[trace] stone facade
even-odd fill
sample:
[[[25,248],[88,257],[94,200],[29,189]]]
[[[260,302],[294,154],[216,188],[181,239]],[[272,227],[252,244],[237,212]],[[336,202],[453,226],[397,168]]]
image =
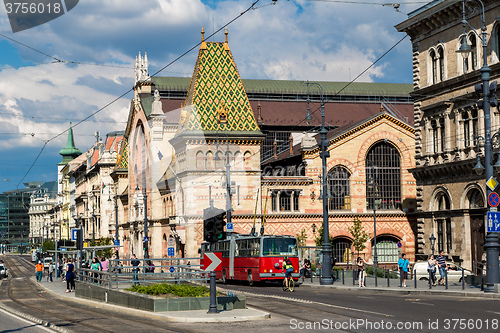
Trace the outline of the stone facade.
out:
[[[479,13],[483,9],[477,7],[473,10],[474,2],[468,2],[465,7],[466,21],[477,30],[462,26],[462,1],[438,2],[434,1],[409,14],[408,19],[395,27],[400,31],[405,32],[411,37],[413,52],[415,115],[415,155],[416,167],[410,170],[417,182],[418,221],[417,242],[417,253],[424,255],[431,253],[430,235],[437,237],[435,251],[441,250],[470,269],[484,258],[483,249],[485,230],[486,193],[484,176],[478,176],[473,170],[477,157],[482,158],[484,163],[484,148],[481,139],[485,137],[483,108],[478,108],[474,85],[481,83],[480,69],[483,65],[483,51],[481,40],[481,25]],[[500,2],[485,0],[484,4],[487,39],[487,60],[491,70],[491,82],[500,77],[499,49],[500,31]],[[500,114],[498,108],[492,106],[490,115],[492,134],[500,128]],[[474,51],[465,59],[457,51],[464,35]]]

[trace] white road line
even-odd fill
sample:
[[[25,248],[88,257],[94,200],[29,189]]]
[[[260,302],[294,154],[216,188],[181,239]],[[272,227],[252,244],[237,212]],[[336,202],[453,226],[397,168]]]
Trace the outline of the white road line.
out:
[[[43,326],[39,324],[28,320],[24,318],[20,317],[5,310],[0,308],[0,312],[1,312],[10,316],[17,319],[18,320],[26,323],[32,325],[36,325],[38,329],[39,328],[42,329],[48,332],[52,332],[53,333],[54,331]]]
[[[353,308],[318,302],[288,297],[273,295],[269,295],[252,293],[243,291],[235,291],[233,292],[246,294],[252,296],[270,298],[280,299],[297,302],[302,303],[315,304],[329,307],[352,311],[358,311],[356,312],[366,313],[385,316],[388,317],[393,317],[394,315],[376,312],[365,310]]]
[[[487,312],[495,314],[500,315],[500,312],[488,311]]]
[[[410,302],[414,304],[427,305],[434,306],[434,304],[421,302]]]

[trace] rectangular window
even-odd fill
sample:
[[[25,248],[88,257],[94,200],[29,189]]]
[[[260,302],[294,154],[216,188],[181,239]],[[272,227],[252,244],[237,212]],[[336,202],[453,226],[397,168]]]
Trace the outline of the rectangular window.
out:
[[[279,198],[280,204],[280,211],[290,211],[291,209],[291,192],[289,191],[281,191],[280,194]]]
[[[271,210],[274,212],[278,211],[277,210],[277,193],[276,191],[272,191],[271,194],[271,206],[272,206]]]
[[[300,191],[296,191],[294,192],[293,205],[294,203],[293,209],[294,211],[298,211],[299,209],[299,203]]]
[[[437,238],[438,244],[438,252],[440,252],[444,250],[444,237],[443,226],[443,222],[442,220],[438,220],[437,222],[437,226],[438,240]]]
[[[452,220],[448,219],[446,221],[446,234],[447,254],[450,254],[452,250],[452,234],[451,221]]]

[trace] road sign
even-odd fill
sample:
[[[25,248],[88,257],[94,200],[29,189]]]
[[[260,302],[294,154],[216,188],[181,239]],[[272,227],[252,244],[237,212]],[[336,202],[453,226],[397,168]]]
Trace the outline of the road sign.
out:
[[[168,247],[174,247],[175,245],[175,239],[173,237],[169,237],[168,240]]]
[[[169,270],[171,273],[175,272],[175,268],[171,266],[169,269]]]
[[[114,241],[114,245],[117,246],[121,245],[120,244],[120,240],[119,239],[115,239]]]
[[[486,185],[492,190],[490,191],[494,191],[494,190],[498,184],[498,182],[494,177],[490,177],[490,178],[486,183]]]
[[[203,262],[204,266],[204,270],[208,272],[213,271],[219,271],[221,270],[220,265],[222,261],[222,253],[220,252],[205,252]]]
[[[401,248],[402,247],[402,243],[400,242],[397,243],[398,248]]]
[[[149,242],[149,238],[148,237],[144,237],[144,242]]]
[[[496,207],[498,206],[500,202],[500,198],[498,194],[495,192],[493,192],[489,194],[488,198],[488,202],[491,207]]]
[[[114,249],[115,251],[119,251],[119,247],[115,247]]]
[[[500,213],[496,212],[487,212],[487,232],[500,232]]]
[[[86,247],[84,248],[88,247],[88,243],[86,241],[83,245],[83,247]]]
[[[228,232],[232,232],[234,231],[233,227],[233,223],[227,223],[226,226],[226,231]]]
[[[167,252],[168,256],[174,256],[175,254],[175,248],[173,247],[168,247]]]
[[[72,241],[76,241],[77,239],[77,231],[80,229],[71,229],[71,239]]]
[[[66,248],[61,248],[59,249],[61,252],[65,252],[66,250]]]

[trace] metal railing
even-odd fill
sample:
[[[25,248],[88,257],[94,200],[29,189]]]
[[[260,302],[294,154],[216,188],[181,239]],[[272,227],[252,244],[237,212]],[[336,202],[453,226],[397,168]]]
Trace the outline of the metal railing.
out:
[[[88,268],[76,268],[77,278],[79,282],[98,285],[110,289],[119,289],[129,285],[162,283],[166,282],[180,284],[187,283],[207,285],[208,275],[204,270],[200,269],[199,258],[163,258],[159,259],[126,259],[110,260],[107,271],[95,270]],[[137,260],[140,265],[133,265],[131,260]]]

